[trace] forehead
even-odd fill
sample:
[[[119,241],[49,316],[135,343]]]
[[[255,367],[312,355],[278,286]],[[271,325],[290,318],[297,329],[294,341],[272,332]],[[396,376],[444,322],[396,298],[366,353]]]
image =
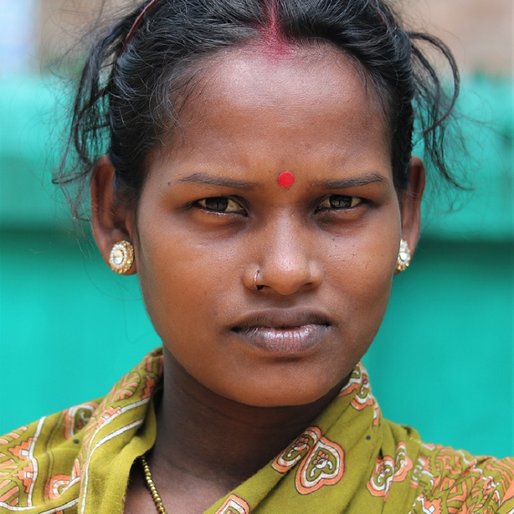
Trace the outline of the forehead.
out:
[[[361,64],[355,59],[328,43],[314,42],[302,44],[272,44],[265,39],[243,47],[220,51],[210,59],[203,62],[198,78],[199,83],[195,103],[207,93],[246,109],[252,104],[257,108],[280,104],[286,106],[291,103],[304,107],[307,102],[311,104],[330,100],[340,102],[343,98],[354,103],[365,103],[369,109],[382,111],[382,105]],[[236,90],[239,94],[233,95]]]
[[[184,145],[198,152],[200,139],[203,148],[213,150],[223,148],[227,151],[244,146],[246,151],[259,150],[261,144],[267,147],[267,151],[279,153],[287,147],[290,156],[292,142],[299,148],[316,148],[321,151],[325,148],[343,147],[346,153],[369,151],[371,146],[389,151],[389,139],[382,105],[359,63],[330,44],[314,44],[281,46],[279,53],[264,42],[239,48],[220,51],[200,66],[196,74],[193,89],[183,103],[179,113],[181,137],[174,138],[174,147]]]

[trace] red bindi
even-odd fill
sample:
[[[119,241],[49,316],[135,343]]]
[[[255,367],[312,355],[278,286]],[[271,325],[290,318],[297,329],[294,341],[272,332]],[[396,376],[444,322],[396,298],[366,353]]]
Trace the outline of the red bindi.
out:
[[[285,189],[289,189],[294,183],[296,179],[295,180],[295,175],[290,171],[284,171],[279,174],[277,181],[280,187],[284,188]]]

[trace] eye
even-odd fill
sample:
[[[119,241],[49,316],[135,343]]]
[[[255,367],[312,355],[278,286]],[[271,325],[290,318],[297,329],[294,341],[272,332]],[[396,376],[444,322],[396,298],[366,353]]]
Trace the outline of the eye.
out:
[[[361,204],[363,201],[361,198],[353,196],[337,195],[331,195],[323,200],[317,207],[316,212],[330,210],[345,210],[354,208]]]
[[[230,198],[229,197],[218,197],[211,197],[196,201],[195,205],[202,209],[206,211],[225,214],[244,214],[244,210],[242,206],[236,201]]]

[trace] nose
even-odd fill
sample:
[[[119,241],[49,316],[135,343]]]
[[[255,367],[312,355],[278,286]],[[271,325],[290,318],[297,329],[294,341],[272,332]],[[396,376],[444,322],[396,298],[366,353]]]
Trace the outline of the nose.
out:
[[[259,245],[260,251],[258,273],[253,275],[253,289],[261,291],[272,291],[281,296],[293,295],[298,292],[315,288],[321,283],[322,275],[321,265],[316,256],[316,242],[309,230],[302,223],[295,221],[294,216],[285,215],[273,223],[268,223],[259,238]]]

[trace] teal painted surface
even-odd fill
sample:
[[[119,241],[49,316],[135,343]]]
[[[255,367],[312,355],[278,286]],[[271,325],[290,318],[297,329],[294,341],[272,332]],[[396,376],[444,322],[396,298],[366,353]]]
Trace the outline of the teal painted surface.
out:
[[[444,210],[445,203],[432,193],[434,207],[412,267],[406,273],[396,278],[390,307],[378,337],[366,359],[376,394],[388,418],[418,427],[424,439],[500,456],[514,454],[514,430],[513,335],[514,243],[512,191],[513,168],[512,83],[479,79],[468,84],[463,100],[476,118],[488,118],[493,130],[478,126],[465,129],[483,145],[474,147],[470,160],[477,173],[477,188],[462,211],[449,217]],[[0,434],[47,413],[105,394],[113,382],[159,342],[145,314],[136,278],[115,276],[103,265],[90,238],[80,239],[71,231],[68,210],[49,181],[49,169],[56,163],[58,127],[62,106],[55,105],[55,89],[34,79],[18,84],[0,82],[0,315],[0,345],[3,363],[0,378]],[[476,96],[471,87],[489,95],[487,100],[465,100]],[[48,131],[54,131],[54,143],[48,143]]]
[[[51,171],[58,163],[60,142],[66,110],[62,87],[54,80],[42,80],[36,77],[25,77],[0,80],[0,229],[5,228],[37,227],[53,230],[66,225],[70,226],[70,216],[59,191],[51,183]]]
[[[465,82],[458,102],[460,135],[450,133],[448,137],[450,141],[450,161],[453,171],[467,176],[466,185],[471,186],[471,191],[450,195],[454,210],[449,217],[444,190],[440,191],[429,179],[425,207],[424,235],[441,239],[469,241],[514,239],[514,90],[512,81],[487,79],[479,76]],[[462,137],[467,153],[462,153],[458,137]]]

